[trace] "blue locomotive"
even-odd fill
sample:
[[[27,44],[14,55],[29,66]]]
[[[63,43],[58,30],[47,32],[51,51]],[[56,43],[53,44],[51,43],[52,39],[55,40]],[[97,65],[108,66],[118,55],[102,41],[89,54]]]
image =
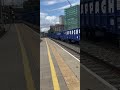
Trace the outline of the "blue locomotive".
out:
[[[70,42],[80,42],[80,28],[74,28],[76,29],[69,30],[65,30],[57,32],[55,32],[51,34],[49,34],[49,37],[60,40]]]
[[[81,20],[80,18],[81,34],[82,36],[86,34],[86,38],[88,36],[96,36],[96,32],[102,32],[101,36],[102,35],[106,36],[104,35],[111,36],[112,38],[116,37],[114,38],[120,39],[120,0],[81,0],[80,7],[81,8],[80,11],[80,16]]]

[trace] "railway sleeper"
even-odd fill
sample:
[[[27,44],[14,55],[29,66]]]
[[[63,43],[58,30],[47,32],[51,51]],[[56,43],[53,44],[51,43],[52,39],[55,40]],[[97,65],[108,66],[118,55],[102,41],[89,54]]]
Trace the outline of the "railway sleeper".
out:
[[[112,74],[110,70],[105,70],[101,71],[96,71],[95,73],[101,76],[102,75],[107,75]]]
[[[112,84],[118,84],[119,86],[120,82],[120,78],[114,79],[116,78],[111,78],[113,79],[108,79],[108,82]]]
[[[101,77],[107,80],[110,79],[114,79],[112,78],[116,79],[120,78],[120,77],[119,77],[116,75],[111,74],[109,75],[102,75]]]
[[[97,67],[99,68],[92,68],[90,69],[96,72],[97,71],[102,71],[106,69],[107,68],[101,67]]]
[[[117,90],[120,90],[120,84],[118,84],[116,85],[116,84],[113,86],[117,88]]]

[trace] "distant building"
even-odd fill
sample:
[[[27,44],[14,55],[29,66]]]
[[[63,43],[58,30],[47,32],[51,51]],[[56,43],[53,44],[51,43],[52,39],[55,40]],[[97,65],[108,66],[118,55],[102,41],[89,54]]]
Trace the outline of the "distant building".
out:
[[[50,26],[50,30],[54,32],[60,31],[64,30],[64,25],[58,24],[57,24],[53,26]]]
[[[63,11],[65,12],[64,22],[65,28],[66,30],[70,29],[79,28],[80,26],[80,5],[76,5],[69,8],[67,8]]]
[[[56,24],[55,27],[55,31],[60,31],[64,30],[64,25],[58,24]]]
[[[60,24],[64,24],[64,15],[60,15],[59,18],[59,20]]]

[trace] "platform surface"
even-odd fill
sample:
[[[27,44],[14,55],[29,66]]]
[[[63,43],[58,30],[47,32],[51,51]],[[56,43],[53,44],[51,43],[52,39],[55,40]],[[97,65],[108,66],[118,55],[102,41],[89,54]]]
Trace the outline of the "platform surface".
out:
[[[40,53],[40,40],[39,35],[35,33],[32,29],[25,25],[21,23],[22,24],[11,24],[11,25],[9,28],[8,26],[5,28],[8,28],[6,33],[1,37],[0,38],[0,90],[40,90],[40,73],[39,75],[40,69],[40,57],[39,59]]]
[[[42,38],[40,44],[40,90],[80,90],[80,62],[75,59],[74,57],[67,53],[57,44],[53,41],[48,38]]]

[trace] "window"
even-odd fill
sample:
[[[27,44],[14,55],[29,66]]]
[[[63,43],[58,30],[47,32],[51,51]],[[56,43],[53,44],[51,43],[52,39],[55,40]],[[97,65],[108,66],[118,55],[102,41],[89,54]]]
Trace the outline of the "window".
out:
[[[74,30],[74,34],[76,34],[76,30]]]
[[[67,35],[69,35],[69,31],[67,31]]]
[[[79,28],[79,32],[80,34],[80,30]]]
[[[72,35],[74,33],[73,29],[72,31]]]
[[[76,34],[78,34],[78,29],[76,29]]]

